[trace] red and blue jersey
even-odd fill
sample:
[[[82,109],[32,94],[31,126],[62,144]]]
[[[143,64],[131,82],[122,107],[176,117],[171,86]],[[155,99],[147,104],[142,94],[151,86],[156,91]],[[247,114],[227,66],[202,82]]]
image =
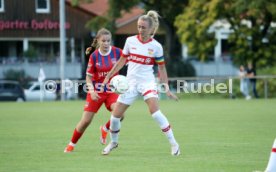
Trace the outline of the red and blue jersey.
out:
[[[122,50],[119,48],[112,46],[111,47],[108,53],[103,55],[100,51],[99,49],[95,50],[90,56],[86,72],[86,74],[92,77],[93,84],[100,83],[102,83],[104,80],[109,71],[111,70],[114,65],[119,59],[122,54]]]

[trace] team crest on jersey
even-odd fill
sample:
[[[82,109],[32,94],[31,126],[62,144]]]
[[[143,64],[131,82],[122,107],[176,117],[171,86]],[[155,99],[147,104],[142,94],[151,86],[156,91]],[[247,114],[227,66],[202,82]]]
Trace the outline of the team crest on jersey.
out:
[[[116,59],[111,59],[112,64],[115,64],[116,63]]]
[[[97,61],[96,66],[100,66],[100,63],[98,62]]]
[[[149,55],[153,55],[154,50],[152,49],[148,49],[148,53]]]
[[[151,58],[146,58],[145,63],[148,64],[151,62]]]

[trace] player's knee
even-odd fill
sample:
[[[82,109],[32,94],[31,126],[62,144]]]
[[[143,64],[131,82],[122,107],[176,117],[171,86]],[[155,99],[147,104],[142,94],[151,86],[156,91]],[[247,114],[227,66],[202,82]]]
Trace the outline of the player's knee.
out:
[[[124,116],[122,114],[118,113],[115,112],[114,114],[114,112],[112,113],[113,117],[118,118],[122,118]]]
[[[128,105],[125,105],[118,103],[115,107],[113,112],[112,113],[113,116],[117,118],[122,118],[123,117],[125,112],[128,107]]]
[[[157,106],[152,106],[150,107],[149,108],[150,114],[152,114],[159,110],[159,107]]]

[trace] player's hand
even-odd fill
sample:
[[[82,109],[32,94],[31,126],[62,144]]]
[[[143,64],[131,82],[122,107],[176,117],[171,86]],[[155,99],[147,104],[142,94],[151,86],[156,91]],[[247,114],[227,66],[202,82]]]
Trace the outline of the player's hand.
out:
[[[177,101],[179,100],[178,97],[169,90],[170,91],[166,92],[167,97],[169,97],[169,98],[174,100]]]
[[[109,79],[108,75],[107,78],[106,76],[100,87],[100,92],[104,92],[104,88],[107,83],[108,83]]]
[[[98,94],[97,92],[93,92],[92,94],[91,92],[91,99],[95,101],[96,101],[100,98],[101,98]]]
[[[106,84],[102,83],[100,86],[100,88],[99,92],[102,93],[104,92],[104,88]]]

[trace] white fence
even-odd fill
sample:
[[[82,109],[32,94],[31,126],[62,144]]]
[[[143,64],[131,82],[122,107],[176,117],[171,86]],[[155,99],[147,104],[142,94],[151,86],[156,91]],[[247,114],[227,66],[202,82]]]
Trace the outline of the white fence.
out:
[[[188,83],[209,83],[213,80],[216,84],[221,82],[225,82],[231,80],[232,87],[240,84],[240,77],[238,76],[208,76],[204,77],[177,77],[169,78],[170,83],[174,85],[175,85],[176,82],[182,82],[184,81]],[[267,99],[271,93],[269,93],[269,88],[270,86],[268,81],[270,80],[274,80],[276,79],[276,75],[265,75],[261,76],[251,77],[253,80],[253,78],[257,79],[257,83],[263,82],[263,94],[265,99]],[[232,97],[234,93],[234,92],[229,93],[229,97]],[[276,85],[273,85],[273,87],[276,87]]]

